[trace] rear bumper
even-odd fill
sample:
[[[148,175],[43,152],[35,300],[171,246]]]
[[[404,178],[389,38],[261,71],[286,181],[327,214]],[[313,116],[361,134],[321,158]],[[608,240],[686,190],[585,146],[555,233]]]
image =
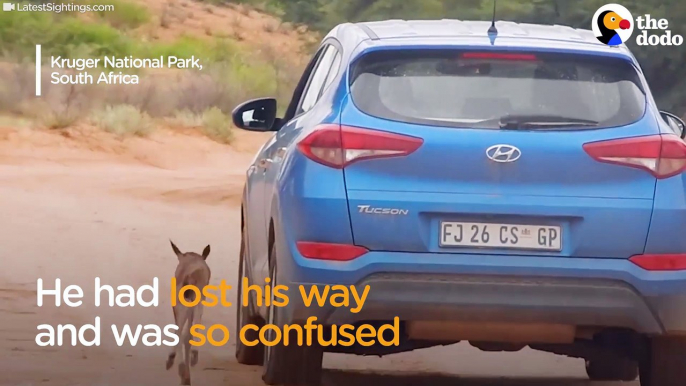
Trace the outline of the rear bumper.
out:
[[[568,324],[583,326],[604,326],[623,327],[650,334],[661,334],[665,332],[661,322],[648,305],[634,289],[621,282],[595,280],[591,281],[548,279],[532,277],[502,277],[445,275],[386,274],[374,274],[358,284],[358,293],[363,293],[365,285],[370,285],[370,292],[363,308],[359,313],[353,313],[347,308],[295,307],[293,317],[301,322],[312,316],[317,316],[319,320],[329,324],[352,323],[373,320],[388,320],[396,316],[405,321],[447,321]]]
[[[279,283],[289,286],[290,305],[282,311],[287,320],[297,323],[315,315],[321,323],[337,324],[374,320],[390,320],[396,316],[405,321],[424,321],[455,320],[493,322],[574,324],[578,326],[631,328],[637,332],[654,335],[686,333],[686,272],[648,272],[623,259],[593,259],[529,256],[478,255],[417,253],[371,252],[351,262],[330,262],[305,259],[294,250],[279,243]],[[371,287],[362,311],[354,313],[348,308],[305,306],[298,290],[298,286],[355,285],[360,295],[367,284]]]

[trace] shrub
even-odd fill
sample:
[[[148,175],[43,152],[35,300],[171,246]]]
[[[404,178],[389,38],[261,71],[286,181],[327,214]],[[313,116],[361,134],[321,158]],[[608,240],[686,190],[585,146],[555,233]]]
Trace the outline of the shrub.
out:
[[[67,88],[61,88],[56,92],[51,92],[52,88],[47,88],[48,93],[40,98],[29,98],[19,102],[17,108],[24,116],[32,118],[42,127],[55,130],[62,129],[72,126],[82,119],[85,111],[82,99],[84,90],[74,85]]]
[[[209,57],[211,54],[211,46],[204,40],[199,38],[188,36],[182,36],[175,41],[168,43],[157,43],[140,46],[138,56],[143,57],[157,58],[161,56],[167,57],[170,56],[174,56],[180,58],[200,57],[204,59]]]
[[[270,33],[274,33],[278,31],[280,27],[280,26],[278,23],[269,21],[263,24],[263,28],[266,32]]]
[[[201,116],[187,109],[173,111],[173,117],[169,120],[175,125],[191,128],[203,127],[203,121]]]
[[[89,48],[92,55],[98,57],[107,55],[124,56],[130,53],[133,48],[133,42],[126,36],[116,29],[106,24],[100,24],[88,23],[79,19],[73,18],[66,18],[55,27],[48,36],[50,36],[44,44],[53,54],[68,56],[73,52],[74,47],[85,46]]]
[[[97,12],[98,17],[113,27],[120,29],[131,29],[136,28],[147,23],[151,20],[151,16],[147,8],[138,4],[120,0],[90,0],[89,4],[108,5],[114,5],[114,11],[101,11]]]
[[[57,15],[47,12],[0,12],[0,54],[18,59],[33,58],[35,54],[35,44],[42,44],[44,57],[51,55],[61,55],[67,57],[75,57],[86,54],[95,57],[106,55],[126,56],[132,53],[135,47],[134,41],[112,26],[105,23],[94,23],[66,14]],[[150,16],[140,16],[141,20]],[[118,12],[111,12],[106,14],[115,14]]]
[[[127,135],[133,135],[144,136],[150,133],[153,128],[153,124],[152,120],[147,113],[142,112],[136,107],[129,105],[118,105],[114,106],[108,106],[94,115],[94,120],[97,125],[106,131],[120,136]]]
[[[228,144],[233,140],[233,134],[229,117],[223,113],[218,107],[213,107],[206,110],[202,115],[203,130],[206,135],[217,142]]]
[[[114,132],[147,132],[150,117],[173,117],[180,121],[179,115],[187,114],[186,122],[195,121],[194,127],[207,127],[208,135],[223,142],[230,141],[230,124],[226,114],[242,101],[258,97],[277,96],[282,109],[290,98],[294,86],[300,75],[300,65],[287,60],[278,50],[270,49],[268,44],[246,48],[230,38],[204,38],[185,36],[166,43],[145,41],[112,26],[109,22],[99,23],[72,13],[22,12],[0,12],[0,53],[10,62],[0,67],[0,111],[32,118],[48,127],[57,128],[68,126],[83,116],[97,117],[104,129]],[[79,58],[110,56],[143,58],[165,56],[175,56],[181,58],[199,57],[203,66],[203,71],[140,71],[141,84],[136,87],[125,85],[81,85],[75,86],[53,85],[46,81],[50,76],[50,69],[44,65],[43,97],[39,99],[46,104],[45,108],[25,107],[36,99],[33,94],[35,78],[32,67],[35,50],[34,44],[42,44],[44,61],[50,55]],[[116,115],[128,110],[143,123],[122,127]],[[121,12],[125,15],[135,9],[136,5]],[[132,26],[137,23],[125,21],[125,25]],[[105,0],[76,0],[84,2]],[[102,110],[103,106],[114,106]]]
[[[33,122],[28,119],[11,115],[0,115],[0,127],[23,128],[28,128],[32,126]]]
[[[56,22],[54,14],[47,12],[0,12],[0,54],[8,56],[12,56],[18,59],[35,56],[35,45],[43,43],[47,36],[54,32]]]
[[[79,121],[80,117],[79,115],[75,113],[68,110],[55,110],[49,111],[39,115],[39,121],[42,126],[48,129],[53,130],[58,130],[73,126],[75,124]]]

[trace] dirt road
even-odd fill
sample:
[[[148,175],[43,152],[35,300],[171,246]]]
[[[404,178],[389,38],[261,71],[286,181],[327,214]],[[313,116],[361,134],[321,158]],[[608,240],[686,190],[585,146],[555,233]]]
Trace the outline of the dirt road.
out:
[[[200,251],[208,242],[213,248],[208,261],[213,270],[214,285],[222,279],[235,283],[239,237],[239,202],[244,170],[264,137],[241,135],[235,148],[218,145],[200,137],[163,131],[148,139],[113,140],[86,129],[55,134],[0,129],[0,347],[0,385],[178,385],[176,373],[163,370],[167,348],[116,347],[107,328],[111,324],[171,324],[168,295],[169,283],[176,261],[167,241],[171,238],[184,250]],[[483,353],[465,344],[379,358],[326,355],[324,385],[363,385],[560,386],[588,385],[581,361],[529,351],[512,354]],[[199,365],[193,371],[195,385],[261,385],[259,369],[235,364],[232,344],[219,348],[203,348]],[[93,306],[94,277],[100,277],[104,284],[138,286],[151,283],[154,277],[160,278],[161,305],[156,308],[114,308]],[[96,315],[101,317],[103,336],[101,347],[39,348],[34,341],[38,324],[93,323]],[[64,285],[77,284],[84,289],[84,305],[77,308],[36,305],[36,282],[39,277],[51,285],[59,277]],[[233,308],[212,308],[205,312],[205,324],[223,323],[234,329]]]

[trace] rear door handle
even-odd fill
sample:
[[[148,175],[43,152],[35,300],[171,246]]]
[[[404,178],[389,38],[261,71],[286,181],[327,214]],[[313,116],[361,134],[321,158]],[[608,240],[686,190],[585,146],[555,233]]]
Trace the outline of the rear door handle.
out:
[[[276,153],[276,157],[274,158],[282,159],[285,155],[287,151],[287,149],[286,147],[282,147],[278,149]]]
[[[272,160],[267,158],[262,158],[264,159],[260,159],[257,163],[257,166],[258,168],[267,169],[272,162],[273,162]]]

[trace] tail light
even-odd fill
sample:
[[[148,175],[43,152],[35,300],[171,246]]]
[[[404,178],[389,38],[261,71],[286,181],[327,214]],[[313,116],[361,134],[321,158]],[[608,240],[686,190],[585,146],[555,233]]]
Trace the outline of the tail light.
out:
[[[627,166],[646,170],[659,179],[667,178],[682,173],[686,168],[686,144],[678,137],[674,135],[654,135],[650,136],[627,138],[588,143],[583,146],[585,151],[597,161]]]
[[[357,258],[367,253],[368,249],[358,246],[346,244],[336,244],[300,241],[296,243],[299,253],[307,258],[312,259],[336,261],[349,261]]]
[[[316,129],[298,144],[299,150],[306,156],[316,162],[335,168],[341,169],[354,162],[367,159],[407,156],[417,150],[424,143],[421,138],[374,130],[354,127],[334,125],[322,125]]]
[[[654,254],[652,255],[648,254],[646,255],[637,255],[630,258],[630,261],[642,268],[649,271],[675,271],[686,270],[686,254]]]

